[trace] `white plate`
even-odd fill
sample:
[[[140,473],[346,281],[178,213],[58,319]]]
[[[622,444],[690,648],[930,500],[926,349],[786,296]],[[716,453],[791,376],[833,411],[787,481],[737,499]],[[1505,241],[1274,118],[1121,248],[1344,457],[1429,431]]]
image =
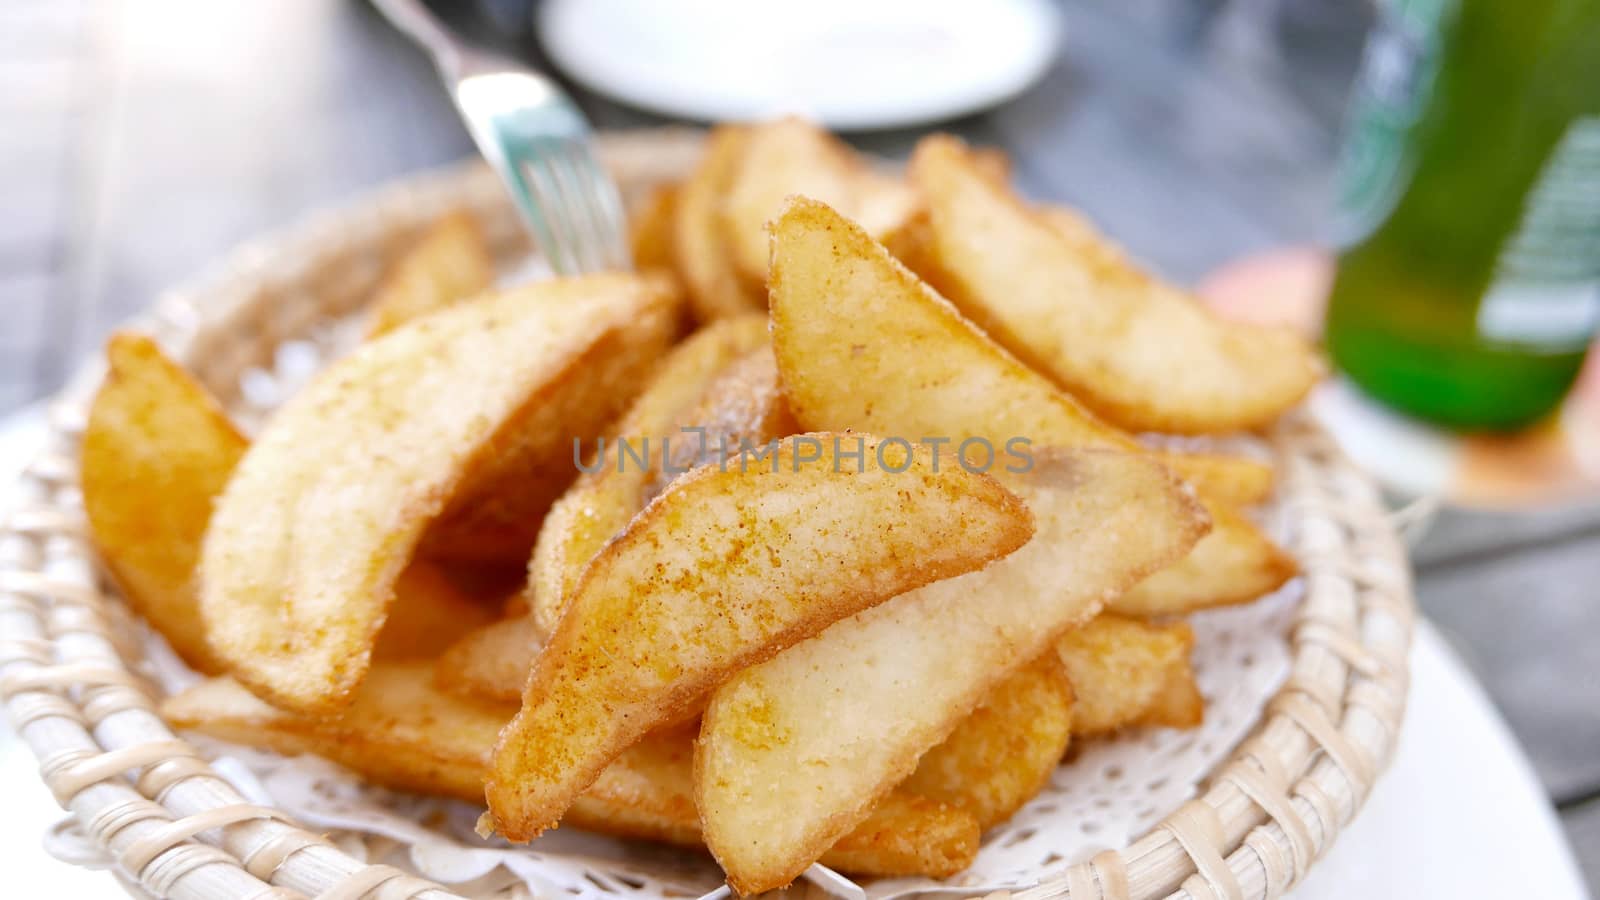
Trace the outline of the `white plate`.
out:
[[[601,93],[651,111],[701,120],[744,120],[797,112],[837,129],[876,129],[920,124],[978,111],[1015,96],[1043,75],[1055,58],[1061,30],[1058,12],[1043,0],[838,0],[789,3],[757,0],[550,0],[540,7],[538,35],[549,57],[572,78]]]

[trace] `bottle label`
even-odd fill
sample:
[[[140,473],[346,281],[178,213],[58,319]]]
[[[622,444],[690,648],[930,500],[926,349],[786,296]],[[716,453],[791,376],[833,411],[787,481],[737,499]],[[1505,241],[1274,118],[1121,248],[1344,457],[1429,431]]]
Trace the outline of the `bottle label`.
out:
[[[1333,239],[1338,246],[1350,246],[1366,236],[1391,212],[1411,177],[1414,161],[1408,152],[1410,132],[1427,103],[1437,71],[1442,31],[1447,25],[1446,18],[1456,9],[1454,0],[1393,0],[1383,5],[1378,22],[1366,44],[1352,95],[1338,167],[1337,188]]]
[[[1494,340],[1552,350],[1579,349],[1592,338],[1600,324],[1600,117],[1575,120],[1555,148],[1525,201],[1521,221],[1497,260],[1494,278],[1478,309],[1479,332]]]

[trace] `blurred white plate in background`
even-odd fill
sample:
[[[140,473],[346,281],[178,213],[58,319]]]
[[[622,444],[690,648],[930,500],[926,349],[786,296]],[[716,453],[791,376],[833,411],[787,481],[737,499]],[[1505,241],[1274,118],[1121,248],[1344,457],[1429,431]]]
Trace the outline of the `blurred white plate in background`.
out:
[[[797,112],[837,129],[872,129],[914,125],[974,112],[1014,97],[1044,74],[1055,57],[1061,31],[1058,11],[1043,0],[818,0],[802,3],[720,0],[550,0],[539,8],[538,36],[547,54],[565,73],[593,90],[650,111],[701,120],[751,119]]]

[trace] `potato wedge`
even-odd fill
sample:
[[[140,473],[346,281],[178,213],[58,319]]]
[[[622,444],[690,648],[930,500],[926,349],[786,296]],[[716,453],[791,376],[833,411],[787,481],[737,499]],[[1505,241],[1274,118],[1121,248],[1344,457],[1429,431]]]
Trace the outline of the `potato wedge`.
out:
[[[850,147],[826,131],[802,119],[791,117],[748,126],[748,136],[721,206],[721,222],[731,259],[750,290],[764,297],[770,251],[766,224],[781,211],[787,197],[798,194],[818,199],[841,211],[873,234],[888,232],[908,218],[919,205],[915,192],[905,182],[874,172]]]
[[[350,706],[334,719],[304,719],[265,704],[231,678],[214,678],[165,700],[162,714],[175,727],[250,746],[287,754],[312,753],[343,765],[371,781],[396,789],[451,797],[480,805],[483,800],[482,780],[497,732],[514,715],[515,706],[468,701],[440,692],[431,682],[426,663],[378,663]],[[680,728],[652,733],[625,751],[574,804],[562,824],[604,834],[702,847],[692,787],[693,731]],[[842,839],[823,861],[833,867],[863,875],[948,875],[968,866],[977,849],[979,831],[970,814],[910,794],[890,794],[861,828]]]
[[[899,790],[942,801],[972,813],[984,831],[1007,820],[1046,785],[1065,752],[1072,732],[1073,690],[1055,650],[1050,650],[998,683],[944,741],[928,751]]]
[[[1187,624],[1178,622],[1162,625],[1108,613],[1060,637],[1054,648],[1077,697],[1072,728],[1075,735],[1086,737],[1107,734],[1135,724],[1159,724],[1185,727],[1198,724],[1200,704],[1194,703],[1193,682],[1189,659],[1194,635]]]
[[[373,650],[374,659],[395,660],[433,659],[460,640],[493,622],[499,614],[497,610],[462,591],[438,565],[425,560],[416,560],[401,573],[394,586],[394,598]]]
[[[780,378],[790,408],[802,427],[949,439],[946,458],[970,438],[986,441],[999,454],[1020,438],[1035,447],[1107,448],[1144,453],[1132,438],[1098,420],[1049,382],[1010,356],[858,228],[821,203],[796,198],[775,225],[772,288],[772,337]],[[1293,575],[1292,562],[1243,517],[1202,493],[1215,527],[1196,550],[1204,554],[1205,583],[1192,583],[1182,574],[1160,580],[1132,603],[1171,614],[1254,597],[1273,589]],[[1180,455],[1161,457],[1186,474]]]
[[[1199,689],[1192,667],[1186,663],[1170,670],[1161,688],[1138,721],[1138,725],[1184,729],[1198,727],[1204,719],[1204,699]]]
[[[695,315],[702,322],[763,308],[765,301],[764,292],[753,290],[738,274],[721,226],[721,205],[747,145],[749,132],[746,126],[722,125],[711,132],[699,165],[679,190],[673,216],[673,248],[676,271],[683,280]]]
[[[576,464],[579,447],[591,444],[631,402],[678,334],[678,298],[670,278],[660,273],[644,276],[593,276],[578,281],[594,285],[594,291],[634,291],[650,297],[637,305],[638,316],[632,322],[618,323],[583,349],[583,355],[554,377],[536,404],[521,409],[519,418],[506,422],[481,451],[437,519],[426,531],[419,551],[424,555],[472,564],[526,564],[546,511],[580,473]],[[563,292],[581,306],[586,287],[545,288],[562,282],[545,282],[512,293]],[[491,327],[498,320],[489,312],[480,318]]]
[[[1196,610],[1249,602],[1280,587],[1297,573],[1296,561],[1264,535],[1248,519],[1224,503],[1206,503],[1214,528],[1184,559],[1151,576],[1107,604],[1109,610],[1126,615],[1153,617],[1180,615]]]
[[[1155,450],[1154,454],[1192,485],[1201,496],[1231,507],[1247,507],[1261,504],[1269,500],[1275,487],[1276,472],[1270,463],[1241,456],[1222,453],[1182,452]]]
[[[225,670],[225,664],[207,644],[194,582],[194,569],[216,499],[249,444],[207,390],[167,356],[151,338],[124,331],[113,336],[106,347],[108,371],[90,406],[81,447],[81,488],[89,529],[101,557],[129,603],[191,667],[210,674]]]
[[[719,461],[747,444],[754,446],[764,445],[773,439],[791,436],[802,431],[788,408],[779,383],[775,360],[768,343],[764,339],[760,345],[726,364],[707,384],[700,400],[682,412],[677,419],[679,433],[670,446],[668,465],[658,469],[645,494],[647,501],[660,493],[676,478],[691,467]]]
[[[1068,232],[1035,213],[978,168],[968,150],[953,136],[932,136],[920,142],[908,170],[928,208],[931,268],[921,274],[1008,350],[1046,374],[1108,420],[1129,429],[1193,434],[1264,427],[1299,402],[1322,374],[1312,347],[1289,331],[1221,320],[1195,299],[1137,269],[1088,227]]]
[[[212,647],[241,682],[284,710],[326,715],[346,704],[368,667],[373,643],[387,613],[396,580],[429,527],[493,520],[519,509],[523,519],[537,518],[546,488],[530,488],[529,481],[557,484],[570,472],[573,433],[591,437],[675,330],[676,298],[652,279],[609,275],[547,282],[429,315],[361,347],[335,364],[278,411],[245,455],[217,503],[202,551],[200,606]]]
[[[769,451],[768,461],[703,466],[682,477],[640,513],[587,567],[551,640],[537,660],[518,715],[502,734],[485,786],[495,828],[512,841],[527,841],[552,824],[612,759],[646,731],[675,717],[726,678],[839,620],[906,591],[974,569],[1014,550],[1032,536],[1030,517],[1020,501],[988,477],[947,466],[936,474],[929,451],[859,435],[817,434],[786,439]]]
[[[406,250],[385,275],[369,305],[367,332],[368,338],[380,336],[411,320],[481,294],[493,286],[495,275],[494,261],[481,228],[469,213],[457,212],[444,217],[430,227],[413,247]]]
[[[644,464],[621,458],[618,444],[613,440],[597,471],[583,473],[554,506],[544,520],[529,567],[527,598],[541,635],[552,634],[579,574],[603,545],[622,530],[655,492],[660,452],[646,452]],[[646,441],[657,447],[665,437],[685,446],[689,443],[680,428],[689,422],[684,412],[700,401],[710,383],[722,369],[748,351],[767,345],[767,320],[764,314],[749,313],[720,320],[701,328],[672,350],[615,428],[617,436],[635,443],[642,452]]]
[[[702,848],[700,821],[694,802],[692,763],[694,730],[683,727],[655,730],[623,752],[573,804],[561,823],[596,832]],[[841,838],[821,859],[824,865],[849,873],[884,877],[918,875],[945,877],[968,867],[976,853],[980,832],[976,821],[970,813],[924,797],[897,790],[885,796],[858,828]]]
[[[673,227],[677,199],[680,186],[676,184],[664,184],[653,188],[637,208],[629,216],[629,236],[634,266],[637,270],[657,269],[671,272],[675,270]]]
[[[1009,479],[1035,516],[1036,535],[1025,547],[977,572],[931,584],[861,613],[735,676],[714,692],[705,714],[696,757],[696,791],[707,843],[736,889],[746,894],[787,884],[827,847],[860,823],[874,802],[913,771],[922,755],[947,737],[997,683],[1050,648],[1058,635],[1095,615],[1103,602],[1186,552],[1206,529],[1203,511],[1163,466],[1146,456],[1112,451],[1036,450],[1032,470]]]
[[[441,689],[457,695],[513,705],[519,702],[535,659],[544,645],[541,633],[529,614],[505,619],[481,627],[463,636],[442,653],[435,664],[435,677]]]

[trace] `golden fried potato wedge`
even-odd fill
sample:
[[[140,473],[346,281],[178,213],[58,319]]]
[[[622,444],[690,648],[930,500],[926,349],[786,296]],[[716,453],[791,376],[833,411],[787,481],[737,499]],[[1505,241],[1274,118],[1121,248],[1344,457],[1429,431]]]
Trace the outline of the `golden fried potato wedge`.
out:
[[[499,611],[461,590],[439,566],[426,560],[416,560],[403,571],[394,584],[394,598],[373,650],[374,658],[392,660],[433,659],[457,642],[494,621]]]
[[[972,570],[1016,549],[1032,536],[1031,520],[1021,501],[987,477],[948,466],[936,473],[928,450],[860,435],[815,434],[785,439],[758,463],[743,457],[726,466],[706,465],[682,477],[641,512],[587,567],[551,640],[537,659],[518,714],[501,736],[485,786],[495,828],[512,841],[527,841],[552,824],[616,755],[648,730],[672,719],[729,676],[838,620],[924,584]]]
[[[416,244],[405,252],[384,276],[369,306],[367,332],[369,338],[387,333],[405,322],[479,295],[493,286],[495,275],[494,261],[482,230],[470,213],[458,212],[446,216],[430,227]]]
[[[207,390],[164,354],[151,338],[126,331],[112,336],[106,348],[108,371],[91,404],[81,447],[81,485],[89,529],[102,559],[129,603],[192,668],[212,674],[226,667],[206,642],[194,582],[194,569],[216,496],[220,494],[248,443]]]
[[[1031,471],[1008,479],[1034,514],[1037,532],[1025,547],[977,572],[931,584],[835,624],[819,635],[738,674],[714,692],[706,711],[696,757],[697,797],[707,843],[737,890],[747,893],[784,886],[865,816],[876,799],[913,772],[921,755],[946,738],[1000,680],[1046,651],[1061,633],[1095,615],[1104,601],[1185,553],[1205,530],[1205,514],[1165,468],[1147,456],[1111,451],[1065,451],[1037,450]]]
[[[1249,519],[1223,503],[1207,502],[1214,529],[1185,558],[1150,577],[1106,605],[1109,610],[1126,615],[1153,617],[1180,615],[1202,609],[1248,602],[1279,588],[1299,571],[1295,560],[1264,535]]]
[[[1135,268],[1088,227],[1070,233],[1038,215],[980,170],[958,138],[934,135],[920,142],[908,170],[927,207],[932,245],[923,257],[934,265],[922,275],[1000,343],[1114,423],[1130,429],[1192,434],[1264,427],[1301,400],[1322,372],[1311,346],[1290,331],[1222,320],[1193,298]]]
[[[818,199],[841,211],[875,235],[890,231],[910,217],[919,203],[915,192],[902,181],[874,172],[851,148],[826,131],[802,119],[791,117],[749,126],[747,139],[721,207],[722,225],[732,261],[751,291],[764,296],[770,251],[766,224],[781,211],[787,197],[798,194]]]
[[[999,682],[943,742],[926,752],[900,790],[942,801],[972,813],[984,831],[1008,819],[1046,785],[1066,750],[1072,729],[1073,692],[1062,664],[1053,649]]]
[[[739,275],[727,244],[721,222],[721,206],[749,141],[749,131],[747,126],[723,125],[714,129],[708,138],[704,154],[698,166],[679,190],[673,213],[673,250],[676,270],[684,282],[695,316],[703,322],[762,308],[765,304],[765,293],[753,289]]]
[[[472,803],[483,802],[482,778],[498,731],[513,715],[515,706],[469,701],[440,692],[431,682],[425,662],[376,664],[351,705],[333,719],[305,719],[267,705],[230,678],[214,678],[165,700],[161,711],[173,726],[244,745],[290,754],[309,753],[337,762],[374,782],[396,789],[453,797]],[[692,787],[693,732],[681,728],[654,732],[627,749],[573,805],[563,824],[601,833],[695,847],[702,846]],[[965,868],[976,853],[979,833],[972,815],[923,798],[896,792],[886,797],[860,829],[844,837],[824,859],[825,864],[862,875],[927,875],[940,878]]]
[[[883,877],[923,876],[941,878],[953,876],[971,866],[980,846],[981,832],[976,818],[964,809],[902,791],[894,791],[883,797],[860,823],[823,854],[819,861],[825,866],[850,874]]]
[[[1054,648],[1077,697],[1071,731],[1082,738],[1106,734],[1134,724],[1159,724],[1183,727],[1198,724],[1201,703],[1197,702],[1189,660],[1194,635],[1187,624],[1179,622],[1162,625],[1108,613],[1061,636]]]
[[[677,199],[680,186],[676,184],[662,184],[652,189],[639,206],[630,216],[629,234],[634,266],[637,270],[655,269],[675,271],[673,240],[673,229]]]
[[[628,405],[678,334],[678,295],[670,278],[660,273],[644,276],[592,276],[576,281],[593,286],[553,287],[551,281],[517,291],[564,293],[582,306],[586,291],[643,294],[649,299],[637,303],[639,317],[594,339],[568,369],[558,372],[535,404],[521,409],[519,417],[505,423],[478,455],[474,465],[424,536],[419,552],[432,557],[473,564],[526,564],[546,511],[575,479],[579,447],[595,440]],[[495,325],[493,314],[484,314],[481,321]]]
[[[667,465],[658,469],[652,482],[645,490],[647,500],[665,490],[672,480],[692,467],[718,461],[738,452],[740,447],[764,445],[773,439],[791,436],[802,431],[788,408],[779,383],[775,361],[768,343],[764,340],[761,345],[726,364],[707,384],[700,400],[683,411],[678,418],[679,434],[670,446]]]
[[[618,437],[632,442],[646,457],[643,462],[622,458],[618,442],[611,442],[596,471],[583,473],[554,506],[544,520],[529,567],[527,600],[541,634],[552,634],[579,574],[603,545],[623,529],[654,493],[660,461],[659,451],[649,452],[667,440],[687,447],[690,437],[679,430],[691,421],[684,413],[699,402],[718,373],[743,354],[767,344],[767,318],[761,313],[749,313],[722,319],[701,328],[670,352],[614,430]],[[517,689],[519,696],[523,679],[519,679]]]
[[[485,625],[463,636],[442,653],[435,664],[436,680],[442,689],[458,695],[514,705],[519,702],[534,660],[544,645],[541,634],[530,615],[521,615]]]
[[[1185,661],[1183,665],[1175,666],[1169,673],[1161,688],[1138,721],[1139,725],[1185,729],[1197,727],[1204,721],[1204,699],[1199,689],[1192,667]]]
[[[694,804],[692,763],[694,731],[681,726],[653,731],[619,756],[584,794],[576,799],[561,823],[600,833],[670,843],[701,849],[700,818]],[[823,855],[821,862],[835,869],[860,875],[945,877],[968,867],[977,851],[980,831],[972,814],[930,799],[898,791],[886,795],[863,823]]]
[[[524,519],[537,518],[548,498],[528,485],[570,472],[573,435],[592,436],[675,330],[676,297],[651,279],[608,275],[546,282],[429,315],[355,350],[281,407],[240,462],[216,506],[202,551],[200,607],[211,646],[241,682],[284,710],[326,715],[345,704],[365,673],[398,578],[428,527],[477,522],[482,499],[494,520],[519,508]]]
[[[821,203],[796,198],[775,225],[772,283],[772,339],[781,381],[791,410],[803,428],[948,438],[947,457],[969,439],[980,439],[1003,455],[1017,439],[1028,445],[1145,451],[1127,435],[1099,421],[1053,385],[1006,353],[857,227]],[[1191,583],[1186,574],[1164,578],[1131,603],[1170,614],[1261,595],[1293,576],[1292,562],[1244,518],[1202,493],[1216,526],[1197,548],[1205,560],[1183,571],[1207,573],[1205,583]],[[1161,457],[1185,475],[1184,456]]]
[[[1270,499],[1275,486],[1276,472],[1270,463],[1237,455],[1212,453],[1155,451],[1158,456],[1192,485],[1201,496],[1231,507],[1246,507],[1258,505]]]
[[[352,769],[370,781],[392,788],[482,802],[482,775],[489,749],[512,710],[504,705],[479,702],[440,692],[433,684],[430,662],[378,662],[346,708],[333,717],[302,717],[267,704],[231,677],[214,678],[167,698],[161,705],[162,716],[175,728],[194,731],[239,744],[288,754],[311,753]]]

